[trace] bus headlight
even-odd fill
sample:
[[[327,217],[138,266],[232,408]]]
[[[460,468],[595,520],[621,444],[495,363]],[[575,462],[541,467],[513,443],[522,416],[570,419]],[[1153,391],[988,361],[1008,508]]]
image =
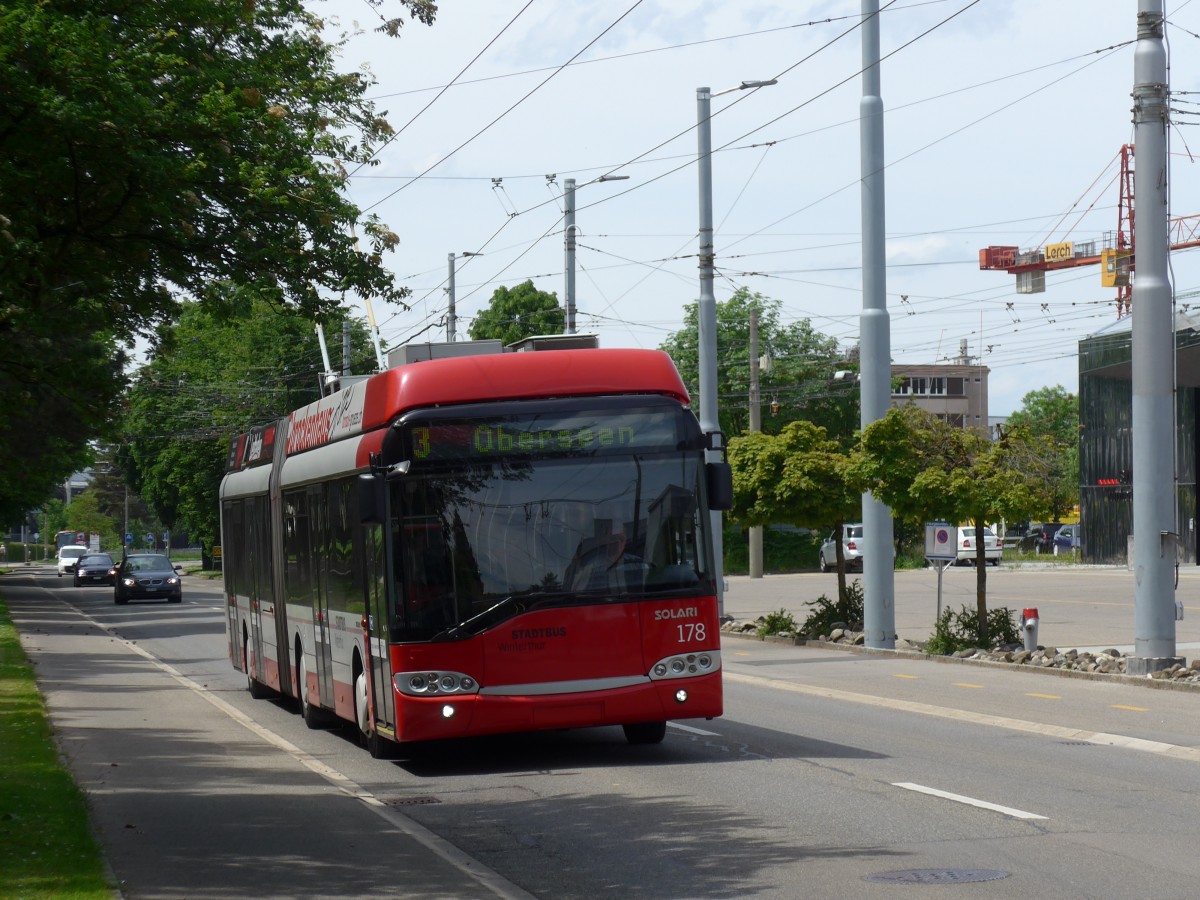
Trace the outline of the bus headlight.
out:
[[[659,680],[679,678],[709,674],[721,670],[720,650],[712,650],[698,653],[690,653],[666,658],[655,663],[649,674],[650,680]]]
[[[452,671],[422,671],[397,673],[392,680],[397,691],[407,696],[421,697],[478,694],[479,684],[472,676]]]

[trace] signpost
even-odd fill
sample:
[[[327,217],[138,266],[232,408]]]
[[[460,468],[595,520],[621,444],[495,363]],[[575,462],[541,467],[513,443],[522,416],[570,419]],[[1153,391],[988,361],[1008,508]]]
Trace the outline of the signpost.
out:
[[[943,522],[926,523],[925,530],[925,557],[937,570],[937,613],[934,626],[941,619],[943,574],[945,567],[957,560],[957,528]]]

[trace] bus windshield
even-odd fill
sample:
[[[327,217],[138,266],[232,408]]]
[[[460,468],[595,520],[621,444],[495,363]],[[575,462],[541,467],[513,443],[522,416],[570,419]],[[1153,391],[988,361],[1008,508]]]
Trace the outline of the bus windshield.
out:
[[[432,421],[408,422],[412,466],[390,488],[397,604],[394,637],[408,642],[467,638],[532,608],[621,601],[714,591],[705,533],[707,512],[702,496],[703,460],[694,416],[678,405],[651,409]],[[457,439],[458,453],[446,449]]]

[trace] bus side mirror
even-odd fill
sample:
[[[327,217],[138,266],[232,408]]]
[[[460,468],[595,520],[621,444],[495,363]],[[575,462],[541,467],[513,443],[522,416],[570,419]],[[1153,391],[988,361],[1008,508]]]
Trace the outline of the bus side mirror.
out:
[[[707,487],[708,505],[711,510],[730,510],[733,505],[733,479],[731,465],[727,462],[710,462],[705,465]]]
[[[357,487],[360,524],[382,524],[384,520],[383,499],[383,479],[381,475],[371,474],[360,474],[357,479]]]

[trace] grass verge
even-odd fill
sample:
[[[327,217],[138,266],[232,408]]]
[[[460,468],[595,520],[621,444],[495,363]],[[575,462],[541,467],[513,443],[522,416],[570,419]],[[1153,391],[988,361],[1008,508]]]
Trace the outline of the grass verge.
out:
[[[31,666],[22,649],[5,604],[0,597],[0,897],[66,900],[73,898],[112,898],[115,894],[106,879],[102,854],[89,828],[89,814],[83,794],[59,760],[42,697],[38,691]]]

